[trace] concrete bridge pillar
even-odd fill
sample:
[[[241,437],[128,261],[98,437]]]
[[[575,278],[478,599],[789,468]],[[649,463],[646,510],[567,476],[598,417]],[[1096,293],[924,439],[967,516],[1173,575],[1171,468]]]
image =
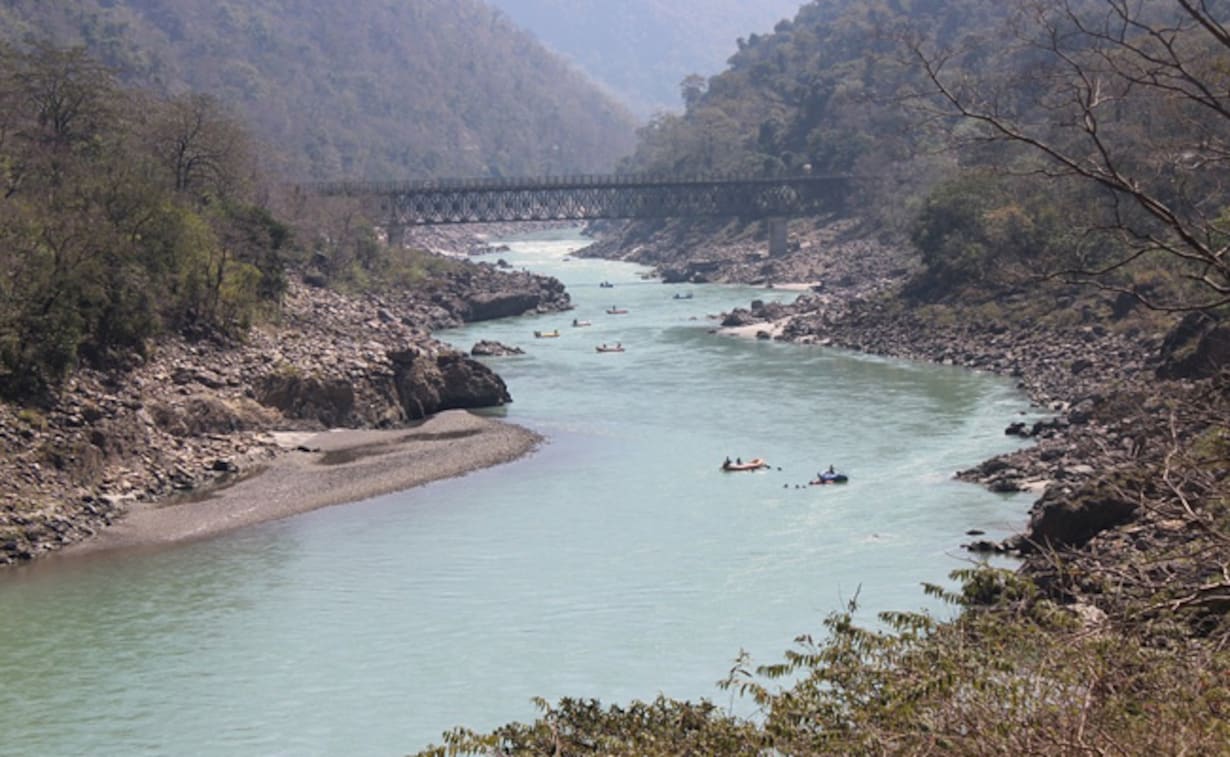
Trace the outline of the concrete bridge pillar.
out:
[[[785,217],[769,218],[767,221],[769,244],[769,253],[770,257],[783,257],[787,252],[787,243],[788,221]]]

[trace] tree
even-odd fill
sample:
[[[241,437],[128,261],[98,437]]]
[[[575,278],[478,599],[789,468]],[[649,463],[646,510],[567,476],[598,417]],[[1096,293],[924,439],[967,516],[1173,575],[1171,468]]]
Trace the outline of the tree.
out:
[[[28,128],[25,135],[28,139],[61,148],[68,148],[88,141],[102,129],[112,116],[112,106],[116,100],[116,87],[111,73],[79,47],[62,49],[43,42],[36,44],[28,53],[18,54],[12,78],[18,93],[16,104],[26,117]]]
[[[57,181],[73,154],[97,146],[97,139],[115,114],[115,107],[121,98],[111,73],[88,56],[82,48],[60,49],[43,42],[23,50],[0,46],[0,179],[3,196],[12,196],[30,177],[39,177],[52,182]]]
[[[172,99],[159,109],[149,128],[153,149],[171,177],[174,190],[181,193],[192,192],[203,195],[226,196],[241,180],[250,165],[249,140],[244,130],[211,95],[189,93]]]
[[[5,106],[0,117],[0,173],[4,186],[0,196],[0,266],[6,283],[0,289],[0,390],[21,393],[37,392],[61,379],[76,363],[79,346],[100,328],[99,318],[108,311],[106,277],[112,273],[104,265],[112,230],[102,188],[113,173],[103,167],[111,154],[117,114],[124,100],[109,72],[76,48],[59,49],[40,42],[23,49],[0,49],[0,103]]]
[[[916,40],[911,47],[931,90],[923,93],[941,114],[956,115],[974,130],[958,130],[965,142],[998,143],[1018,148],[1024,156],[1044,159],[1032,168],[1058,181],[1093,185],[1101,201],[1087,231],[1113,237],[1118,243],[1108,255],[1106,245],[1093,245],[1056,275],[1130,293],[1152,308],[1178,310],[1214,308],[1230,303],[1230,198],[1223,180],[1230,151],[1230,67],[1230,29],[1226,25],[1227,4],[1221,0],[1172,0],[1164,4],[1117,0],[1028,0],[1014,16],[1011,28],[1018,44],[1008,50],[1022,66],[1001,78],[969,75],[960,62],[978,51],[946,49]],[[1168,270],[1186,284],[1160,297],[1135,284],[1130,274],[1146,266]]]
[[[686,108],[690,109],[699,105],[700,102],[708,88],[708,82],[706,78],[698,74],[690,74],[681,81],[681,96]]]

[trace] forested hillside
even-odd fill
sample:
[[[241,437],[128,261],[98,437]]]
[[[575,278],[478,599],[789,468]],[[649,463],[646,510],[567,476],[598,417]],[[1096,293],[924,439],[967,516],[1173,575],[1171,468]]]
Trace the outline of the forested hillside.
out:
[[[913,241],[927,268],[913,292],[938,297],[995,283],[1010,285],[1044,271],[1120,289],[1168,308],[1224,303],[1230,294],[1222,224],[1230,201],[1219,173],[1230,124],[1223,98],[1213,93],[1227,91],[1225,29],[1212,22],[1212,32],[1186,14],[1182,0],[1132,10],[1104,0],[1048,0],[1019,7],[977,1],[812,3],[770,35],[748,37],[724,73],[688,87],[686,114],[659,117],[645,127],[629,170],[687,172],[808,172],[858,176],[856,208],[866,231]],[[1226,4],[1219,2],[1201,17],[1224,18]]]
[[[590,171],[610,168],[632,145],[633,120],[629,114],[576,71],[479,0],[314,0],[290,4],[273,0],[198,2],[194,0],[8,0],[0,5],[0,35],[11,40],[47,38],[59,45],[82,44],[104,63],[117,69],[128,83],[177,94],[188,90],[210,94],[239,108],[285,172],[292,177],[389,179],[433,175],[478,175]]]
[[[777,22],[795,15],[801,0],[761,0],[755,3],[738,0],[626,0],[618,3],[599,0],[489,0],[491,4],[505,11],[514,21],[536,34],[545,44],[569,57],[641,113],[649,115],[658,110],[676,110],[680,107],[679,85],[689,74],[708,75],[718,72],[736,48],[736,40],[749,34],[769,32]]]

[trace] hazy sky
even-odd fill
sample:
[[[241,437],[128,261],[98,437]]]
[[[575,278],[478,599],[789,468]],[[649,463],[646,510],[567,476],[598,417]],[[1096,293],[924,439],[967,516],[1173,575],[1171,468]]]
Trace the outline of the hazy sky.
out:
[[[724,69],[726,60],[737,50],[736,38],[769,32],[779,20],[794,17],[802,0],[487,0],[520,25],[532,31],[543,43],[571,60],[610,89],[643,118],[657,110],[681,108],[679,83],[691,72],[711,76]]]

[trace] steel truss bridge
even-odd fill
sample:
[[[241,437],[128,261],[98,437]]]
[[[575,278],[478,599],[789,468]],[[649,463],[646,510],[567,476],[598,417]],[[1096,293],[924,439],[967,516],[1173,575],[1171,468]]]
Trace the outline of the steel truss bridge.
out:
[[[310,185],[306,188],[321,195],[378,199],[392,224],[403,226],[494,222],[690,217],[782,218],[817,213],[834,200],[850,176],[725,177],[680,178],[638,175],[586,175],[580,176],[522,178],[444,179],[401,182],[339,182]]]
[[[400,182],[338,182],[309,185],[304,188],[319,195],[348,197],[379,201],[390,242],[399,243],[407,226],[501,222],[619,219],[654,219],[680,217],[735,217],[747,220],[768,219],[770,255],[783,254],[787,247],[786,218],[817,214],[840,203],[852,177],[803,175],[773,177],[747,176],[711,176],[688,178],[642,175],[594,175],[518,178],[441,179]]]

